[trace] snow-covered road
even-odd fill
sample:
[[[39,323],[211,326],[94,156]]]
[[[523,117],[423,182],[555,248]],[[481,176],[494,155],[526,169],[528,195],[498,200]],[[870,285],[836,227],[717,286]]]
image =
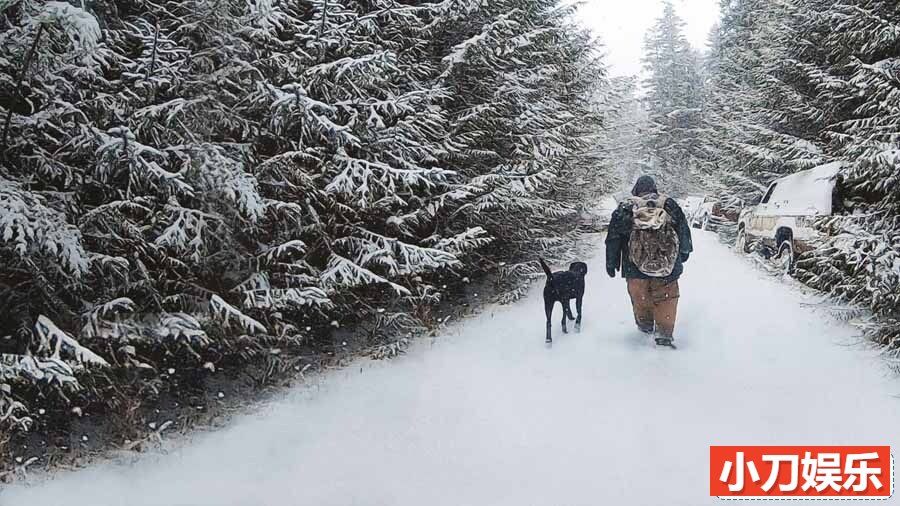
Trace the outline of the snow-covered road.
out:
[[[677,332],[678,351],[655,348],[634,329],[623,280],[605,276],[602,251],[590,266],[583,333],[562,336],[555,322],[556,344],[545,349],[539,288],[516,306],[490,308],[481,316],[454,326],[450,335],[418,342],[407,356],[388,362],[363,361],[325,378],[320,386],[297,392],[222,431],[199,435],[192,444],[164,456],[146,457],[134,466],[105,465],[64,475],[34,488],[11,487],[0,493],[1,506],[359,505],[363,506],[686,505],[719,504],[708,496],[708,445],[757,444],[900,445],[900,383],[892,379],[873,352],[856,345],[855,331],[804,305],[804,296],[775,280],[765,278],[708,234],[697,232],[695,253],[686,266]]]

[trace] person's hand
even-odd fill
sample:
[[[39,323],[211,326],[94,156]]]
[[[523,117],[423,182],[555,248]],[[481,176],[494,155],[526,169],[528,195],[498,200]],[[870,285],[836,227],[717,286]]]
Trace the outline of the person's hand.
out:
[[[689,253],[681,253],[680,258],[682,263],[686,263],[688,261],[689,257]]]
[[[616,269],[611,267],[607,267],[606,271],[611,278],[615,278],[616,274]]]

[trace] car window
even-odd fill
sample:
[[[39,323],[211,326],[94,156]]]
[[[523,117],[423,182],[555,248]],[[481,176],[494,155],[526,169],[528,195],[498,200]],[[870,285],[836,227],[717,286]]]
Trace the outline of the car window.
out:
[[[761,202],[763,204],[764,204],[768,203],[773,193],[776,186],[775,182],[769,188],[766,193]]]

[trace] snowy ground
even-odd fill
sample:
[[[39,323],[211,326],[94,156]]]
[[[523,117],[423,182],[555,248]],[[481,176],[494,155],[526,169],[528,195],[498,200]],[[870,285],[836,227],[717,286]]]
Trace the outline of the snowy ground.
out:
[[[678,351],[656,349],[634,331],[623,280],[606,277],[601,254],[590,265],[584,332],[562,337],[555,322],[556,345],[545,349],[539,289],[515,306],[490,308],[481,316],[454,327],[452,334],[418,343],[407,356],[390,362],[362,361],[222,431],[199,436],[191,445],[164,456],[148,457],[133,466],[107,465],[64,475],[34,488],[11,487],[0,493],[0,506],[211,505],[383,505],[387,506],[540,505],[687,505],[720,504],[708,495],[708,446],[740,444],[900,445],[900,382],[891,379],[873,353],[855,345],[854,331],[803,305],[804,296],[773,280],[765,278],[709,235],[697,232],[696,248],[683,277]]]

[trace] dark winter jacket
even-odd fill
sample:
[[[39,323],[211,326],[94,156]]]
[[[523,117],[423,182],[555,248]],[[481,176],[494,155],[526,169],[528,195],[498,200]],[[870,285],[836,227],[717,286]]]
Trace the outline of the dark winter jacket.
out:
[[[621,270],[623,278],[632,278],[647,279],[652,277],[641,272],[637,267],[628,257],[628,243],[633,223],[632,211],[629,203],[623,201],[614,212],[610,221],[608,234],[606,240],[606,260],[607,270]],[[672,274],[663,279],[670,281],[678,279],[683,272],[683,264],[693,250],[690,226],[681,208],[674,199],[668,198],[664,204],[664,208],[672,218],[674,226],[679,238],[680,250]],[[648,176],[642,176],[637,182],[632,192],[636,196],[641,196],[657,193],[655,182]]]

